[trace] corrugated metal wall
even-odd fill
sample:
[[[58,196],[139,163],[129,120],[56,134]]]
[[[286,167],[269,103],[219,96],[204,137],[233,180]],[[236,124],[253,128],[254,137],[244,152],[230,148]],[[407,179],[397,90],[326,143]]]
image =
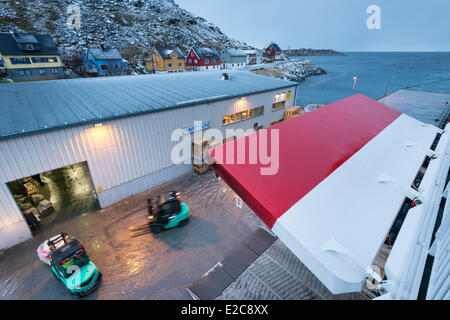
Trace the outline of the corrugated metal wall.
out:
[[[238,99],[233,99],[195,106],[105,122],[97,128],[91,125],[71,128],[7,140],[0,142],[0,229],[24,220],[5,183],[22,178],[67,166],[76,163],[87,161],[95,188],[105,191],[173,165],[169,155],[175,143],[170,140],[173,130],[192,126],[195,121],[213,121],[213,127],[223,130],[233,128],[252,129],[255,122],[266,127],[273,121],[283,118],[285,109],[273,112],[271,108],[274,96],[281,91],[274,91],[248,96],[245,104],[237,103]],[[222,116],[265,105],[264,115],[227,126],[222,127]],[[292,98],[286,103],[286,108],[294,105],[295,87],[280,92],[292,91]],[[99,191],[99,199],[102,204],[102,193]],[[145,190],[136,190],[137,193]],[[123,200],[118,198],[116,202]]]
[[[435,240],[431,251],[434,256],[432,271],[429,282],[427,295],[427,299],[432,300],[450,300],[450,220],[450,200],[449,195],[447,195],[446,204],[444,209],[442,221],[438,231],[437,231]]]

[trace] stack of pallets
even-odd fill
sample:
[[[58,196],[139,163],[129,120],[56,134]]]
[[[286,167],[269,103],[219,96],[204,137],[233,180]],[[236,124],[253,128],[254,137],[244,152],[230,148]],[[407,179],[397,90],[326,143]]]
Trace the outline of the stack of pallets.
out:
[[[209,164],[207,162],[207,152],[215,147],[219,145],[219,141],[215,140],[210,140],[200,139],[193,142],[192,147],[193,160],[194,172],[200,175],[210,170]]]
[[[291,107],[286,110],[284,120],[288,120],[296,117],[304,113],[301,108],[302,107],[294,106],[292,107]]]

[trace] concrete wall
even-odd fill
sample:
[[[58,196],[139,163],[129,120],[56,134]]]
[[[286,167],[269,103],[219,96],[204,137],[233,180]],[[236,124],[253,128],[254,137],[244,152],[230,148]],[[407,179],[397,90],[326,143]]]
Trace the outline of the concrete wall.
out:
[[[256,122],[260,126],[268,127],[272,121],[282,119],[286,109],[294,104],[296,86],[288,89],[272,91],[248,96],[243,101],[238,98],[133,117],[103,122],[103,126],[97,127],[90,125],[69,128],[56,131],[0,141],[0,249],[8,247],[31,237],[31,233],[26,231],[26,224],[6,184],[11,181],[60,168],[76,163],[87,161],[95,189],[102,207],[111,205],[176,177],[192,169],[190,166],[174,166],[170,156],[171,150],[178,143],[170,141],[173,130],[187,128],[193,126],[195,121],[212,122],[212,127],[219,129],[225,134],[225,130],[231,128],[241,128],[245,130],[252,128]],[[264,115],[225,126],[222,125],[222,116],[254,108],[264,105]],[[292,91],[291,99],[287,101],[285,110],[272,111],[272,102],[276,94]],[[17,228],[26,232],[13,232],[11,228]]]

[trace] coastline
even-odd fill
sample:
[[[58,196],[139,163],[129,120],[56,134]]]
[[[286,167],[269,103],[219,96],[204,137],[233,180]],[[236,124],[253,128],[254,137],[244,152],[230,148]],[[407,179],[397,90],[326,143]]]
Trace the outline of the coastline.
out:
[[[299,60],[289,60],[281,62],[266,65],[259,68],[251,69],[248,71],[256,74],[274,77],[286,80],[289,80],[301,83],[305,81],[308,78],[314,76],[323,75],[327,73],[325,70],[317,66],[309,60],[305,59]]]

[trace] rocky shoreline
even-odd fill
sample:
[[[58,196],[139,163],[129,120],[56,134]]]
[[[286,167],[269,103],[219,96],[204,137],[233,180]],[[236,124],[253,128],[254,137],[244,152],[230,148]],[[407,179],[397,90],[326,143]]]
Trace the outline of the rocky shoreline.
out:
[[[303,82],[309,77],[321,75],[326,74],[325,70],[317,66],[309,60],[305,59],[300,60],[294,60],[268,65],[259,69],[249,70],[252,72],[258,74],[275,77],[283,79],[288,80],[299,82]]]
[[[284,51],[284,54],[289,57],[302,56],[319,56],[340,55],[344,55],[346,54],[330,49],[318,49],[303,48],[299,49],[289,49]]]

